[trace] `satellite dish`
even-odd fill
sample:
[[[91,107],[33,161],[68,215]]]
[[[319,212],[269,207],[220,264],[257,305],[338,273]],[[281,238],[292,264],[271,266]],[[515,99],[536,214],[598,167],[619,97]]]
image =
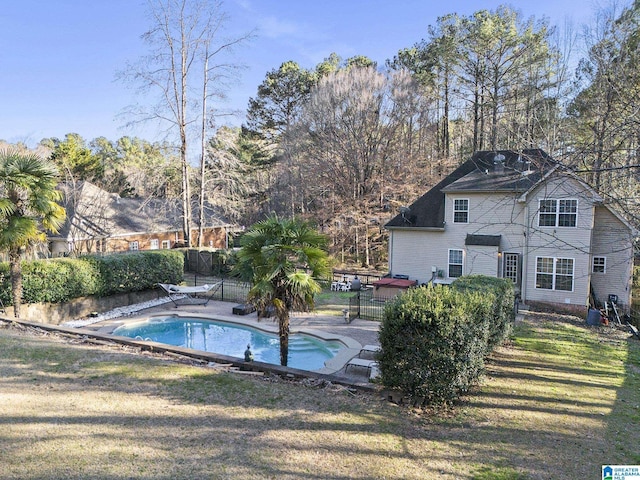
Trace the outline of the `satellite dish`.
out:
[[[410,224],[412,223],[407,217],[408,214],[410,214],[410,208],[406,206],[401,206],[399,209],[401,215],[404,221],[409,223]]]

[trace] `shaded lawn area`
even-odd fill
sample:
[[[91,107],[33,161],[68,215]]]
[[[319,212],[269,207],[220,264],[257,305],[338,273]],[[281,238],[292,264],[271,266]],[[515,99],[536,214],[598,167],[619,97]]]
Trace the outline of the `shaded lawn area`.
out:
[[[184,364],[115,347],[90,346],[79,341],[0,327],[0,462],[2,479],[124,478],[147,479],[276,479],[308,478],[312,479],[427,478],[458,479],[552,479],[600,478],[602,464],[640,464],[640,342],[610,328],[585,328],[577,318],[532,313],[516,329],[513,344],[500,349],[489,361],[487,376],[481,386],[452,409],[438,412],[420,412],[388,403],[379,395],[355,394],[333,387],[315,388],[281,380],[269,380]]]

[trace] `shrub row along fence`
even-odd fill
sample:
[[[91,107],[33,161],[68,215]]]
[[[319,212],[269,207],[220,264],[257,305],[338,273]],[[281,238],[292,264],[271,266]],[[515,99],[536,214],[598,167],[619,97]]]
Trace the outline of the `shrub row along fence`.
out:
[[[182,283],[184,273],[184,256],[181,252],[165,250],[139,252],[125,255],[91,256],[76,258],[61,258],[26,261],[22,262],[23,292],[23,303],[61,303],[76,298],[96,295],[100,297],[121,293],[141,291],[151,289],[158,283]],[[0,264],[0,300],[4,306],[12,305],[11,284],[8,263],[4,262]]]
[[[388,304],[379,334],[382,349],[378,358],[382,383],[388,388],[412,398],[415,405],[447,403],[455,400],[477,382],[484,371],[484,361],[486,356],[509,336],[515,318],[513,285],[507,280],[480,276],[469,276],[457,280],[449,287],[419,288],[411,289]]]

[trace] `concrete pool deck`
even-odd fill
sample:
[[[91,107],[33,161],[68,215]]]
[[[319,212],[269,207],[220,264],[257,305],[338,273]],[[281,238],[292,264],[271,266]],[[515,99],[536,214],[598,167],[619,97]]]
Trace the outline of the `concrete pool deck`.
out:
[[[347,347],[331,361],[327,363],[327,368],[318,371],[318,373],[331,375],[343,380],[361,383],[367,380],[367,369],[349,368],[346,373],[344,367],[347,361],[360,353],[360,349],[365,345],[377,345],[379,322],[359,319],[354,319],[347,324],[342,316],[322,315],[311,313],[292,313],[290,320],[291,333],[305,333],[317,336],[324,339],[337,339],[344,342]],[[82,327],[85,330],[90,330],[101,334],[110,335],[113,330],[124,323],[128,323],[145,320],[150,317],[168,315],[204,317],[248,325],[261,330],[277,332],[277,323],[274,318],[264,318],[259,321],[256,312],[246,315],[233,315],[232,310],[236,303],[217,301],[212,300],[206,305],[194,305],[186,304],[175,307],[172,303],[168,303],[136,311],[128,315],[96,322]]]

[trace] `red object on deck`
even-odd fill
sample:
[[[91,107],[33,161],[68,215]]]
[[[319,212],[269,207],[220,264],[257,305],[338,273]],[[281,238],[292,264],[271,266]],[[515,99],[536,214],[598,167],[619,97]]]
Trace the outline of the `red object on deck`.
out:
[[[379,280],[372,283],[377,288],[382,287],[401,288],[405,289],[416,285],[418,280],[414,280],[391,278],[383,278]]]

